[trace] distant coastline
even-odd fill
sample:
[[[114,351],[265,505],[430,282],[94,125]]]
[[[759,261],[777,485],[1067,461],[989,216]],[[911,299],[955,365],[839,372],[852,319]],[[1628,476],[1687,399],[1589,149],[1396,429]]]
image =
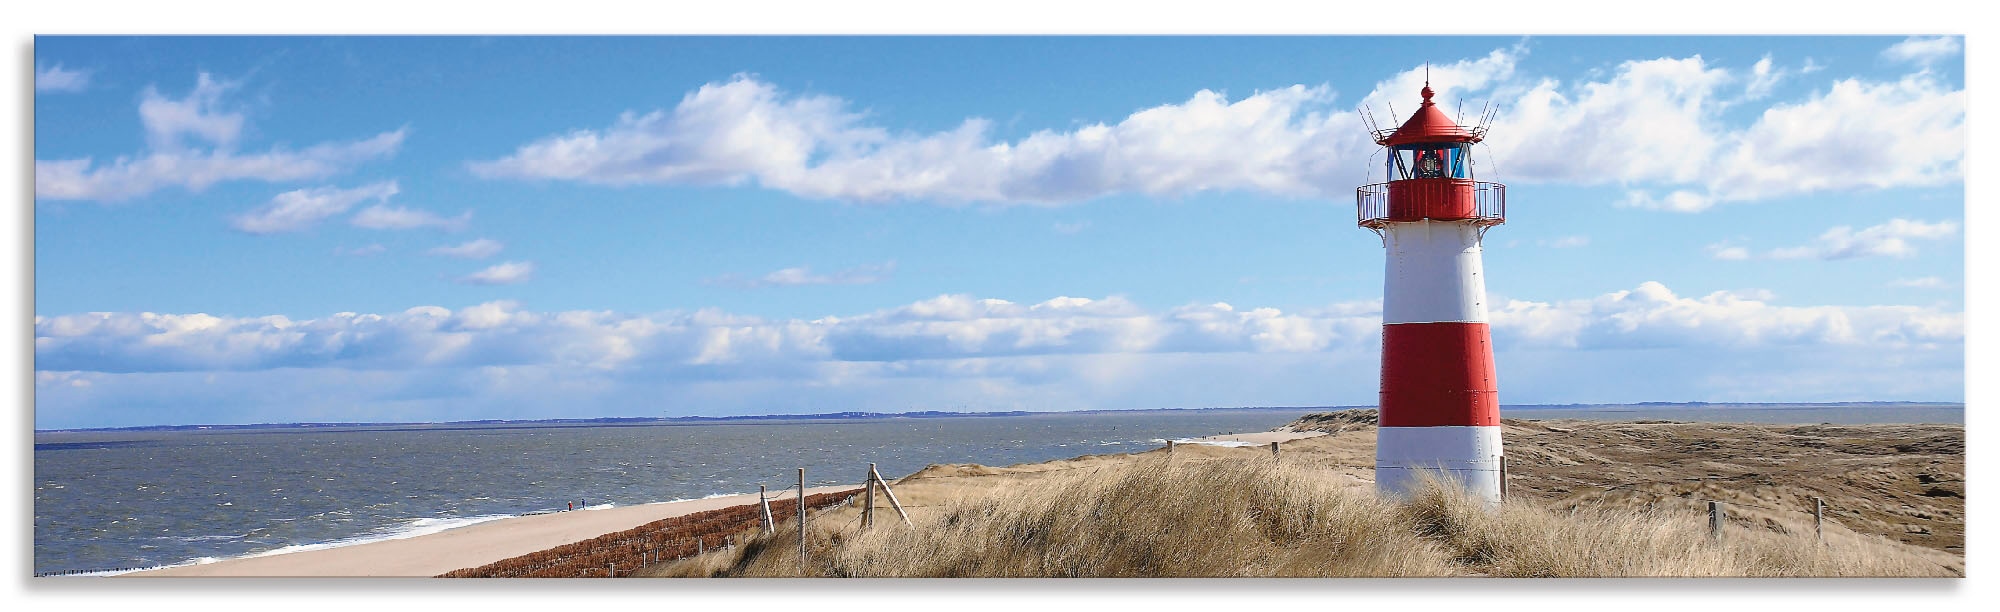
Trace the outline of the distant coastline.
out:
[[[472,429],[516,429],[579,426],[646,426],[707,425],[741,423],[835,421],[904,418],[1020,417],[1033,415],[1162,412],[1295,411],[1314,412],[1374,408],[1373,404],[1336,406],[1261,406],[1239,407],[1107,409],[1064,411],[1012,411],[970,412],[926,410],[895,413],[851,411],[830,413],[717,416],[563,418],[553,419],[490,419],[438,422],[334,422],[161,425],[91,428],[35,429],[34,433],[135,432],[273,430],[362,430],[385,427],[437,430]],[[1665,409],[1709,409],[1806,410],[1845,407],[1893,408],[1898,407],[1964,407],[1964,402],[1889,401],[1858,401],[1848,402],[1648,402],[1605,404],[1504,404],[1501,410],[1588,410],[1614,412],[1622,408],[1654,410]]]

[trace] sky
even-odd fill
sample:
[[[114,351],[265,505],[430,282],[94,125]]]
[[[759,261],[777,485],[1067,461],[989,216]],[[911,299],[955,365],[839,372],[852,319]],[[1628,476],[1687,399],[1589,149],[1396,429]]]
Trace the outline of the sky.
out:
[[[1373,405],[1379,366],[1383,244],[1354,223],[1354,188],[1384,179],[1366,120],[1388,127],[1415,108],[1426,78],[1446,112],[1469,123],[1491,109],[1489,140],[1474,150],[1477,178],[1507,184],[1507,222],[1486,234],[1484,259],[1502,404],[1966,400],[1966,80],[1963,36],[1860,36],[514,37],[36,37],[33,42],[33,407],[35,429],[219,423],[397,421],[810,413]]]

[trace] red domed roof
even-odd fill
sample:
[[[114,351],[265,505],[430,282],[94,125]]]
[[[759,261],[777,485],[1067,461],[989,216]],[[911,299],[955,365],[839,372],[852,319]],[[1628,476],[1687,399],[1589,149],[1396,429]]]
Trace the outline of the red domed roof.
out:
[[[1378,136],[1377,141],[1379,145],[1388,146],[1413,143],[1479,142],[1483,135],[1459,126],[1434,105],[1431,99],[1434,93],[1427,83],[1420,93],[1423,99],[1418,110],[1399,128],[1392,133]]]

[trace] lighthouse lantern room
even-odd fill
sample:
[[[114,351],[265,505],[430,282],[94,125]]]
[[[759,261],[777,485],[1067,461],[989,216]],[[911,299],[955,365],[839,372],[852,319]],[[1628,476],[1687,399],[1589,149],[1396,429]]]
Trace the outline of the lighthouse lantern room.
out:
[[[1386,251],[1378,437],[1375,475],[1378,491],[1394,495],[1411,492],[1428,473],[1496,506],[1500,501],[1502,453],[1498,402],[1481,257],[1484,231],[1505,221],[1505,186],[1475,180],[1469,151],[1486,135],[1483,127],[1461,128],[1432,102],[1433,91],[1426,82],[1418,110],[1396,130],[1373,130],[1375,141],[1386,150],[1385,182],[1357,188],[1357,224],[1380,234]]]

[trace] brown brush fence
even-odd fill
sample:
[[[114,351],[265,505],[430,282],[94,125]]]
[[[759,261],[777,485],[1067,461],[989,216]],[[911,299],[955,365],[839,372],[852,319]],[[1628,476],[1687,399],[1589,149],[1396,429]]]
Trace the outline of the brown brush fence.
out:
[[[759,504],[745,505],[694,513],[653,522],[635,528],[500,561],[474,568],[456,570],[438,576],[448,578],[557,578],[626,576],[645,565],[658,563],[663,559],[690,556],[701,550],[721,548],[727,537],[758,528],[762,518]],[[819,510],[842,503],[860,492],[856,490],[812,495],[805,498],[808,510]],[[782,500],[773,499],[770,505],[775,523],[781,525],[795,519],[797,511],[795,498],[787,497]]]

